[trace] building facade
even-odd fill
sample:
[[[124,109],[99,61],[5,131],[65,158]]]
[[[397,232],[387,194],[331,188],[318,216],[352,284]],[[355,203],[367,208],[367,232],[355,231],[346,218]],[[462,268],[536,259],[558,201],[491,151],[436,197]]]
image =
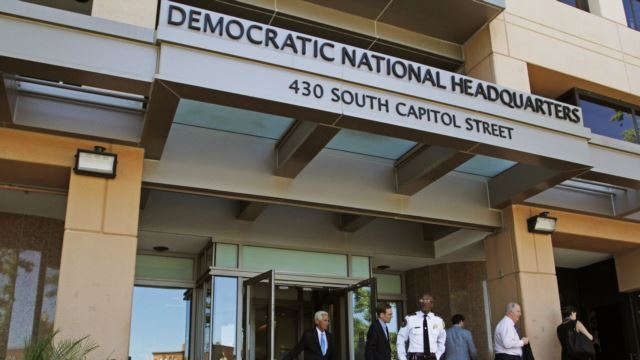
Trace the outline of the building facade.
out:
[[[363,359],[364,339],[376,302],[388,302],[395,311],[390,331],[393,340],[403,316],[417,310],[417,298],[425,292],[435,296],[435,310],[449,325],[452,314],[463,313],[483,359],[492,359],[492,331],[510,301],[522,304],[521,332],[530,338],[537,359],[561,359],[556,332],[562,306],[576,305],[580,318],[595,335],[598,359],[640,359],[640,0],[450,0],[446,1],[188,0],[4,0],[0,8],[0,358],[21,359],[26,340],[58,330],[60,339],[88,336],[99,345],[92,359],[150,359],[172,356],[201,360],[279,358],[294,346],[318,309],[328,310],[339,359]],[[534,232],[527,224],[534,217],[557,219],[553,230]],[[97,161],[115,158],[114,166],[102,167]]]

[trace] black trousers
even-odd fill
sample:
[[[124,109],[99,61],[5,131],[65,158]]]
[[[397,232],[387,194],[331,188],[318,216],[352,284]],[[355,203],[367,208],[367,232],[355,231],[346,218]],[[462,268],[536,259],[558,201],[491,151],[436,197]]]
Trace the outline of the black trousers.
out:
[[[521,356],[505,354],[501,353],[497,353],[496,355],[495,353],[495,360],[521,360],[522,358]]]

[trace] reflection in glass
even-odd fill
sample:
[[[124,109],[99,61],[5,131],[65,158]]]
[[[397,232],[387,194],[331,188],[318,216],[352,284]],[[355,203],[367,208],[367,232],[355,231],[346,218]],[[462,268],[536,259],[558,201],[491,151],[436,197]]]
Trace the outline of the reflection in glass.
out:
[[[580,105],[583,111],[584,122],[585,126],[590,128],[593,133],[598,134],[617,139],[638,143],[638,133],[635,121],[629,110],[617,108],[613,106],[608,106],[601,102],[581,98]]]
[[[203,332],[204,336],[203,343],[203,359],[209,359],[210,348],[211,330],[211,314],[212,306],[211,281],[210,277],[204,284],[204,317]]]
[[[362,287],[352,291],[353,311],[353,340],[354,358],[357,360],[365,359],[366,334],[371,323],[371,287]]]
[[[35,336],[52,331],[57,292],[58,274],[64,227],[63,221],[39,217],[0,213],[0,359],[12,360],[21,359],[25,341]]]
[[[139,287],[135,287],[133,299],[130,342],[130,355],[132,360],[153,360],[155,354],[166,355],[184,356],[185,347],[185,330],[187,322],[184,315],[188,304],[184,299],[185,289],[170,289]]]
[[[402,318],[402,306],[401,302],[395,301],[390,301],[384,302],[381,303],[386,303],[390,305],[393,311],[393,315],[391,321],[387,324],[389,335],[390,344],[391,350],[391,356],[393,360],[397,360],[397,349],[396,344],[397,334],[400,327],[399,319]]]
[[[627,22],[629,27],[640,31],[640,0],[623,0],[624,6]]]
[[[213,307],[213,355],[212,360],[236,360],[236,325],[237,303],[237,278],[216,276],[218,277],[214,277]]]

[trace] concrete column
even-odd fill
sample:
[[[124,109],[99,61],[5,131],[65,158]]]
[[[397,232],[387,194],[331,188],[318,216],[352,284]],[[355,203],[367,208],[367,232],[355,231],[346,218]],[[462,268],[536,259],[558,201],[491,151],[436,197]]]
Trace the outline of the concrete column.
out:
[[[127,360],[138,226],[139,205],[143,158],[143,149],[117,145],[106,145],[107,151],[118,154],[117,175],[115,179],[107,179],[71,174],[69,188],[55,318],[54,326],[61,331],[60,337],[79,337],[87,335],[101,347],[90,358]]]
[[[156,15],[158,4],[158,0],[93,0],[91,12],[92,16],[153,29],[155,26]]]
[[[588,0],[589,9],[590,13],[609,19],[620,24],[627,25],[624,7],[622,0]]]
[[[529,337],[536,358],[551,360],[560,359],[560,346],[556,334],[556,327],[561,321],[559,292],[555,270],[551,235],[532,234],[527,231],[526,219],[537,214],[534,209],[519,205],[513,205],[503,210],[503,230],[486,238],[485,245],[487,260],[487,275],[491,306],[493,332],[498,321],[503,317],[506,304],[510,302],[518,302],[522,305],[523,315],[520,325],[524,336]]]

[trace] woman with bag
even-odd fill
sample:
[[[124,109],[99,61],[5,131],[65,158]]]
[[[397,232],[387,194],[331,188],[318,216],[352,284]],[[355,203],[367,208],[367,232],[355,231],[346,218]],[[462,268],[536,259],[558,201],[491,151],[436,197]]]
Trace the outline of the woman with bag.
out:
[[[562,310],[563,323],[557,327],[557,335],[560,341],[562,348],[562,360],[588,360],[595,359],[595,351],[593,345],[593,337],[581,322],[577,320],[577,313],[575,308],[568,306]]]

